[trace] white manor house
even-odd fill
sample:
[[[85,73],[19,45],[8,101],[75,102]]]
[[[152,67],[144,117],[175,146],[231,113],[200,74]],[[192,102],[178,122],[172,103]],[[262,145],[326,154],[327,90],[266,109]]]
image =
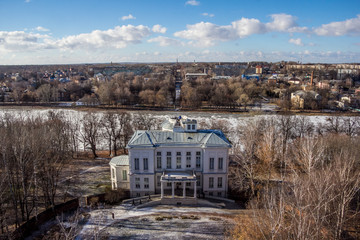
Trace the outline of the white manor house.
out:
[[[180,116],[175,118],[169,119],[162,124],[162,130],[140,130],[136,131],[128,143],[128,156],[119,156],[112,159],[110,163],[111,169],[111,177],[113,189],[120,188],[130,188],[130,193],[131,197],[137,197],[156,194],[161,194],[161,198],[196,198],[201,195],[204,196],[227,197],[228,183],[228,153],[231,145],[221,130],[203,130],[197,129],[197,120],[183,119]]]

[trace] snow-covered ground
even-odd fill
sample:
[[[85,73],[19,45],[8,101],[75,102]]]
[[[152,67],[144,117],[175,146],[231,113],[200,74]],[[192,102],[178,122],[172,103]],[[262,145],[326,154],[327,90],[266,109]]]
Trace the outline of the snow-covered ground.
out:
[[[89,220],[83,227],[77,239],[90,239],[96,236],[106,236],[110,239],[224,239],[224,232],[227,226],[232,223],[231,218],[225,216],[234,214],[234,210],[219,209],[206,207],[187,207],[165,206],[152,207],[136,209],[128,205],[122,205],[109,209],[102,209],[90,211],[91,216]],[[163,220],[158,218],[164,217]]]

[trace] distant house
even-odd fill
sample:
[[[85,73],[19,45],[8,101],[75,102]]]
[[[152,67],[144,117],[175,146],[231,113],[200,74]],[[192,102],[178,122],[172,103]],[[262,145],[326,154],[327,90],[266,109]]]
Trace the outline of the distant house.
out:
[[[112,159],[109,164],[110,165],[111,177],[111,182],[112,188],[113,190],[120,189],[128,189],[130,188],[129,167],[129,159],[127,155],[122,155],[112,158]]]
[[[317,83],[317,87],[321,89],[330,89],[331,85],[330,86],[330,81],[326,80],[323,80]]]
[[[309,102],[312,101],[316,101],[314,102],[321,100],[321,96],[316,92],[314,91],[310,91],[298,90],[298,91],[291,93],[291,102],[293,107],[295,108],[304,109]]]
[[[293,77],[295,78],[290,78],[288,81],[288,83],[296,85],[300,85],[301,84],[301,80],[298,78],[297,78]]]
[[[186,73],[185,76],[185,80],[195,80],[199,77],[206,77],[209,75],[206,73],[206,69],[205,68],[203,73]]]
[[[77,101],[75,103],[76,106],[96,106],[100,105],[100,101],[95,96],[91,95],[92,96],[88,95],[85,95],[84,97]]]

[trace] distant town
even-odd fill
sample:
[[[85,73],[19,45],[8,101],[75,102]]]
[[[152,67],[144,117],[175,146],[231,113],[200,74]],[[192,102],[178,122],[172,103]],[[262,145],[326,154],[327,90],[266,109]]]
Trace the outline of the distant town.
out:
[[[275,63],[261,62],[237,63],[194,63],[182,63],[120,64],[116,63],[102,64],[0,66],[0,104],[54,104],[62,106],[102,106],[151,108],[166,109],[215,109],[235,111],[246,111],[257,109],[266,111],[276,109],[285,111],[294,110],[303,110],[360,111],[360,64],[303,64],[296,62],[279,62]]]

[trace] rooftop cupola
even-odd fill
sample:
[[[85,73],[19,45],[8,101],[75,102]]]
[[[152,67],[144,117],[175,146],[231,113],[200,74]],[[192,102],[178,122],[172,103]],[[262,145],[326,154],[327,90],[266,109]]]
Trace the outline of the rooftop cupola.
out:
[[[182,120],[182,122],[183,128],[185,132],[197,132],[197,121],[193,119],[186,119]]]

